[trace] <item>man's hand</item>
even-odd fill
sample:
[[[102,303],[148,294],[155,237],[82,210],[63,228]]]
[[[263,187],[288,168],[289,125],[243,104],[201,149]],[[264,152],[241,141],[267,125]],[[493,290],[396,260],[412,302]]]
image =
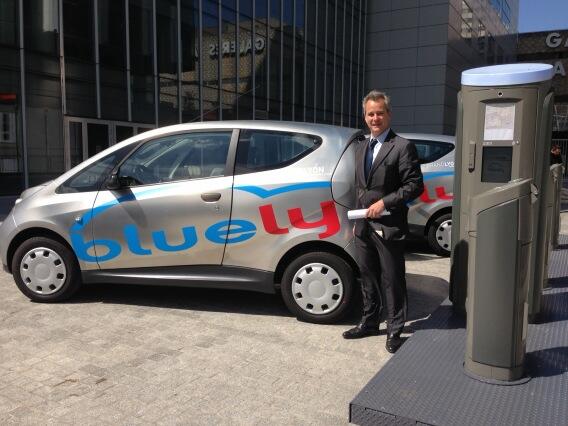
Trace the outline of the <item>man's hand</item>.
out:
[[[385,209],[384,203],[382,199],[381,199],[374,203],[368,208],[366,216],[368,218],[374,219],[380,217],[381,214]]]

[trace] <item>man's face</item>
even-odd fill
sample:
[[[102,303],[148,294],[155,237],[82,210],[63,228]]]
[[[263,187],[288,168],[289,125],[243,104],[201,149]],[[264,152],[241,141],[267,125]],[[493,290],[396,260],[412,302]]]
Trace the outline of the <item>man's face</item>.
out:
[[[379,99],[379,101],[369,100],[365,103],[365,121],[371,132],[372,136],[377,136],[390,127],[391,115],[387,108],[383,99]]]

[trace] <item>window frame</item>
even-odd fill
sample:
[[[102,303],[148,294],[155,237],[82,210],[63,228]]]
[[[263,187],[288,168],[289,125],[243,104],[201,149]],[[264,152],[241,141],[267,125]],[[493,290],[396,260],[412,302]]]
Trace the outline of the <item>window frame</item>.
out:
[[[139,185],[125,185],[124,188],[131,188],[180,182],[193,181],[215,178],[233,176],[236,152],[236,147],[239,136],[239,129],[216,127],[213,128],[205,128],[185,130],[181,130],[155,136],[143,140],[136,144],[132,151],[125,156],[115,167],[110,174],[117,174],[120,176],[119,172],[124,163],[146,144],[151,143],[157,140],[169,137],[173,137],[179,135],[187,135],[201,133],[223,132],[230,135],[229,144],[224,172],[223,176],[210,176],[206,177],[182,179],[163,182],[158,182]]]
[[[120,164],[124,159],[130,155],[137,145],[136,143],[130,144],[117,149],[94,162],[82,168],[59,185],[55,190],[55,194],[72,194],[90,192],[99,192],[103,186],[115,169],[117,164]],[[69,183],[83,173],[99,164],[107,159],[111,156],[115,155],[118,154],[119,158],[115,165],[109,168],[106,176],[104,176],[102,172],[96,183],[91,187],[84,189],[80,189],[76,191],[70,191],[65,188],[70,187]]]
[[[432,145],[442,145],[447,146],[452,148],[442,155],[432,160],[428,161],[424,161],[419,157],[419,164],[429,164],[437,161],[444,157],[450,153],[455,150],[455,145],[450,142],[446,142],[437,140],[422,139],[414,138],[410,140],[415,146],[419,155],[418,145],[422,144],[423,145],[431,144]]]
[[[314,152],[323,145],[323,141],[322,137],[314,134],[282,130],[260,129],[256,129],[241,129],[241,132],[254,132],[270,133],[274,134],[296,136],[296,135],[305,136],[312,138],[315,140],[314,146],[304,151],[300,154],[290,159],[272,166],[253,169],[237,163],[238,159],[238,149],[240,145],[242,133],[238,137],[234,163],[234,175],[240,175],[281,169],[289,166],[299,161]]]

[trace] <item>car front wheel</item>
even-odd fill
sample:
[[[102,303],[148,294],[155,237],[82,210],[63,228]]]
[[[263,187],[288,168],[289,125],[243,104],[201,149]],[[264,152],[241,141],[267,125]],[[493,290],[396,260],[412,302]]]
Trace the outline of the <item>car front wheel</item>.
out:
[[[12,262],[12,272],[17,286],[27,297],[36,302],[58,302],[67,299],[73,295],[81,285],[81,277],[79,268],[75,257],[71,250],[61,243],[52,239],[43,237],[34,237],[27,240],[19,246],[14,255]]]
[[[339,256],[325,252],[313,252],[301,255],[289,264],[283,275],[281,286],[282,296],[289,310],[300,320],[316,323],[332,323],[337,321],[347,313],[353,301],[354,285],[354,274],[349,264]]]

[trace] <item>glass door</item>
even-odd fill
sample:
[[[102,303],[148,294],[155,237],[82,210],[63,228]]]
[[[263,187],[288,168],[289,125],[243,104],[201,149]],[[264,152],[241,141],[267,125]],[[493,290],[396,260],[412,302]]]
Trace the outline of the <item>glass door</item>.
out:
[[[22,167],[23,163],[21,147],[18,139],[17,124],[17,120],[15,108],[8,108],[0,106],[0,196],[19,194],[24,188],[24,179]]]
[[[92,119],[69,117],[65,117],[65,170],[68,170],[85,160],[109,147],[130,137],[153,128],[148,125],[133,123],[116,122]]]
[[[110,145],[109,129],[109,125],[105,124],[88,122],[87,125],[87,137],[88,157],[91,157],[109,147]]]
[[[68,158],[66,158],[66,169],[71,168],[78,164],[84,160],[84,140],[86,139],[83,135],[83,123],[79,121],[69,121],[67,129],[68,133],[69,151]],[[69,164],[67,164],[67,160],[69,160]]]

